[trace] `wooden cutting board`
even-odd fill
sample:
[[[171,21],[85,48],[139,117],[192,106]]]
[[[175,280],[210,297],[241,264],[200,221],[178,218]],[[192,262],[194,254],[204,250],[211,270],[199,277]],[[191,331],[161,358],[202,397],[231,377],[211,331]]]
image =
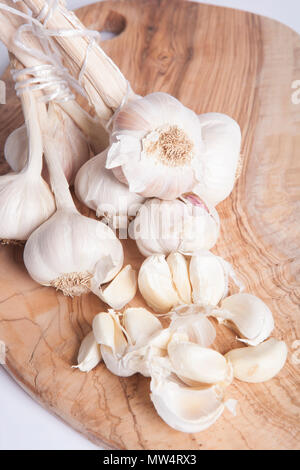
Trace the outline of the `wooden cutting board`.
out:
[[[240,11],[174,0],[127,0],[100,3],[80,9],[78,14],[83,23],[94,29],[111,31],[117,34],[115,38],[103,43],[103,48],[111,56],[134,86],[136,93],[145,94],[159,90],[173,94],[198,113],[211,111],[227,113],[240,123],[243,134],[244,165],[242,174],[231,197],[218,207],[222,223],[222,233],[215,251],[234,264],[249,291],[261,297],[273,311],[276,323],[275,337],[286,340],[289,350],[288,362],[278,377],[265,384],[252,385],[236,381],[228,391],[228,395],[238,400],[237,417],[233,417],[226,411],[216,424],[207,431],[197,434],[184,434],[170,429],[157,415],[149,399],[149,380],[137,375],[128,379],[118,378],[109,373],[103,365],[87,375],[71,368],[74,363],[81,340],[89,330],[94,315],[105,308],[93,294],[71,299],[34,283],[26,273],[22,260],[22,248],[0,247],[0,338],[7,346],[6,369],[33,398],[93,441],[108,448],[129,449],[292,449],[300,448],[299,409],[299,344],[294,342],[300,338],[299,286],[300,250],[300,108],[295,95],[292,101],[292,83],[300,78],[300,38],[295,32],[275,21]],[[4,77],[7,83],[7,104],[0,107],[0,144],[1,150],[8,134],[22,123],[20,105],[14,94],[10,78],[7,72]],[[234,335],[219,326],[217,345],[222,353],[236,345]],[[128,258],[137,268],[142,261],[132,241],[124,242]],[[142,303],[138,297],[133,303]]]

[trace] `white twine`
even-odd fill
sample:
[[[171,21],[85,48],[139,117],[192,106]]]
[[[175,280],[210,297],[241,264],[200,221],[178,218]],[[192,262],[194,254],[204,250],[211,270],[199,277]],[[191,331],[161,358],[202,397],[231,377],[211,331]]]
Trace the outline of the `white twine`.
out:
[[[42,101],[47,102],[51,101],[62,102],[76,98],[69,88],[71,86],[82,95],[86,96],[85,91],[81,85],[87,66],[89,54],[96,41],[100,36],[99,32],[85,29],[75,30],[71,29],[65,30],[46,29],[47,23],[53,15],[56,10],[60,8],[59,0],[47,0],[47,2],[36,19],[31,16],[7,5],[0,3],[0,9],[21,17],[29,22],[19,27],[15,36],[14,41],[15,45],[28,54],[37,59],[48,63],[47,64],[35,66],[21,70],[13,70],[12,75],[15,81],[19,80],[16,84],[16,92],[19,95],[26,90],[42,90],[44,94]],[[79,73],[78,79],[75,79],[63,65],[61,59],[61,54],[54,40],[54,37],[76,37],[88,37],[88,43],[83,63]],[[22,38],[24,32],[31,33],[38,38],[45,52],[45,53],[27,46]],[[23,80],[20,80],[21,75],[27,75],[30,77]],[[67,16],[71,16],[68,12]]]

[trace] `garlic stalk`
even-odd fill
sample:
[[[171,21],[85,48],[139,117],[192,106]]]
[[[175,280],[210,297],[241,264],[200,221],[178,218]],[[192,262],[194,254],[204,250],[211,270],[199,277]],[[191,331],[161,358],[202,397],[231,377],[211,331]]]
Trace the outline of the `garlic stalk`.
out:
[[[26,244],[24,252],[24,260],[26,268],[33,279],[40,284],[54,287],[60,290],[66,295],[75,296],[91,290],[95,293],[101,284],[108,282],[114,278],[120,270],[123,264],[123,247],[111,229],[101,222],[91,219],[80,214],[76,208],[70,193],[67,182],[59,162],[56,158],[56,142],[48,131],[48,121],[45,106],[40,105],[40,116],[43,130],[45,155],[50,173],[51,181],[56,200],[57,211],[49,220],[32,233]]]
[[[155,197],[167,200],[173,200],[185,193],[193,191],[198,184],[198,190],[204,200],[209,200],[214,205],[229,195],[233,188],[240,153],[241,135],[238,124],[228,116],[220,115],[206,115],[198,117],[195,113],[171,96],[165,93],[153,93],[142,98],[138,97],[125,105],[117,114],[114,121],[111,139],[111,145],[107,159],[107,168],[112,168],[117,178],[128,185],[131,191],[139,193],[146,197]],[[211,196],[216,192],[215,199]]]
[[[89,146],[84,136],[67,114],[54,103],[50,103],[48,111],[49,125],[49,134],[57,143],[57,156],[61,163],[65,175],[70,185],[73,184],[77,172],[85,162],[89,159],[90,153]],[[19,172],[23,169],[27,159],[28,149],[26,129],[24,125],[12,132],[8,138],[5,145],[4,152],[5,158],[9,164],[13,171]],[[47,172],[47,168],[44,168],[43,173],[44,178],[48,181],[49,179]]]
[[[118,228],[123,226],[127,226],[128,217],[135,216],[140,204],[144,203],[144,198],[130,191],[127,186],[117,180],[111,171],[106,169],[105,166],[107,151],[104,152],[87,161],[81,168],[77,174],[75,182],[75,189],[76,195],[83,203],[96,212],[97,217],[103,216],[112,222],[114,228]]]
[[[38,121],[38,115],[35,100],[33,96],[30,92],[25,91],[21,96],[22,106],[25,120],[26,132],[28,136],[28,157],[24,167],[19,173],[9,173],[0,177],[0,240],[18,240],[25,241],[29,237],[31,233],[50,217],[55,212],[55,204],[53,195],[49,187],[41,176],[43,147],[40,127]]]
[[[221,308],[212,312],[212,315],[218,318],[219,322],[223,323],[233,329],[241,337],[240,341],[250,345],[255,346],[261,343],[270,336],[274,328],[274,321],[272,313],[265,303],[262,300],[251,294],[245,293],[240,293],[226,298],[222,301]]]
[[[242,381],[252,383],[259,383],[269,381],[278,374],[283,367],[286,361],[288,352],[287,347],[285,343],[274,338],[270,338],[270,339],[256,346],[250,346],[238,349],[235,349],[227,353],[225,357],[232,364],[234,377]]]
[[[204,202],[197,196],[192,194],[187,194],[182,200],[166,201],[161,201],[157,199],[151,199],[146,201],[140,209],[135,220],[131,222],[129,229],[130,236],[135,239],[140,252],[145,256],[148,256],[159,253],[168,255],[172,252],[180,252],[184,254],[201,250],[207,250],[212,248],[218,239],[220,228],[219,216],[214,208],[208,208]]]
[[[91,331],[83,340],[80,347],[78,355],[78,365],[72,367],[78,369],[83,372],[89,372],[100,363],[102,358],[99,346],[95,339],[93,331]]]

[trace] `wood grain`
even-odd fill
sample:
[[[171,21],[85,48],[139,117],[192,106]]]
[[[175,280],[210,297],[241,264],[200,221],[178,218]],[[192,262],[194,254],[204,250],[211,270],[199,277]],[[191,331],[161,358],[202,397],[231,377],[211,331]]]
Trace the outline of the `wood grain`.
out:
[[[103,43],[103,47],[133,84],[136,92],[143,94],[160,90],[173,94],[198,113],[213,111],[227,113],[238,121],[242,127],[244,164],[242,174],[231,197],[218,207],[222,223],[222,235],[215,251],[235,265],[249,291],[261,297],[273,311],[276,323],[275,337],[286,340],[289,350],[288,362],[280,375],[268,383],[255,385],[236,382],[229,390],[229,395],[239,401],[236,419],[226,412],[212,428],[199,434],[188,435],[171,430],[157,415],[149,399],[149,381],[137,375],[129,379],[116,378],[102,365],[88,375],[72,369],[81,339],[89,330],[94,315],[104,307],[93,294],[69,300],[51,289],[36,285],[26,273],[22,260],[22,248],[1,247],[0,253],[0,337],[7,345],[7,369],[36,400],[95,442],[110,448],[135,449],[295,449],[300,447],[299,367],[294,359],[293,341],[300,339],[299,295],[300,241],[300,105],[292,104],[292,81],[300,79],[300,38],[292,30],[274,21],[244,12],[192,3],[163,0],[106,1],[81,9],[78,13],[83,23],[94,29],[114,31],[119,36]],[[20,106],[14,95],[10,79],[6,72],[7,92],[7,105],[0,108],[0,144],[1,150],[8,134],[22,122]],[[218,331],[217,345],[222,353],[236,344],[232,334],[221,326]],[[138,267],[141,262],[133,242],[127,240],[124,244],[129,259]],[[7,166],[2,161],[1,167],[4,172]],[[138,296],[134,304],[141,304]]]

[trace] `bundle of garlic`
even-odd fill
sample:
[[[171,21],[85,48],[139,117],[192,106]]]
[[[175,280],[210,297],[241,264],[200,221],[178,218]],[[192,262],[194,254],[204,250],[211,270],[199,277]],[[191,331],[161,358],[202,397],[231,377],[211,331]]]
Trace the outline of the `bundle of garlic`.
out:
[[[189,259],[179,252],[173,252],[166,259],[164,255],[153,255],[148,257],[143,263],[139,271],[138,278],[139,289],[143,297],[149,306],[155,311],[161,313],[167,313],[174,307],[181,304],[196,304],[202,306],[217,306],[221,300],[227,296],[228,290],[229,276],[233,279],[241,290],[242,286],[236,277],[229,263],[208,251],[203,251],[192,255]]]
[[[129,232],[131,238],[135,239],[140,252],[145,256],[150,256],[156,254],[162,254],[167,255],[173,252],[180,252],[184,254],[196,252],[200,250],[210,250],[216,243],[219,235],[220,227],[219,217],[217,211],[212,207],[208,207],[197,195],[190,193],[183,196],[179,199],[171,201],[162,201],[158,199],[148,199],[141,207],[135,219],[130,223]]]
[[[57,145],[57,154],[69,184],[73,184],[76,175],[79,169],[90,158],[90,149],[87,141],[78,127],[74,123],[72,119],[57,105],[53,102],[50,102],[48,111],[49,127],[49,132],[56,141]],[[28,146],[26,126],[24,125],[11,133],[6,141],[4,149],[4,155],[11,168],[15,172],[20,172],[24,167],[26,163],[28,154]],[[48,181],[47,168],[43,168],[43,177]]]
[[[8,243],[27,240],[31,233],[50,217],[55,212],[55,203],[53,195],[47,184],[41,176],[42,166],[43,145],[41,132],[38,120],[38,114],[35,100],[31,93],[25,91],[21,97],[23,112],[25,120],[26,133],[28,137],[28,158],[22,170],[18,173],[9,173],[0,177],[0,238],[3,243]]]
[[[128,187],[124,184],[119,182],[115,177],[111,171],[105,168],[107,150],[96,156],[85,163],[78,172],[75,181],[75,189],[76,195],[80,201],[90,208],[95,211],[98,217],[104,216],[115,228],[127,227],[129,217],[135,216],[140,206],[144,201],[144,198],[135,193],[129,191]]]

